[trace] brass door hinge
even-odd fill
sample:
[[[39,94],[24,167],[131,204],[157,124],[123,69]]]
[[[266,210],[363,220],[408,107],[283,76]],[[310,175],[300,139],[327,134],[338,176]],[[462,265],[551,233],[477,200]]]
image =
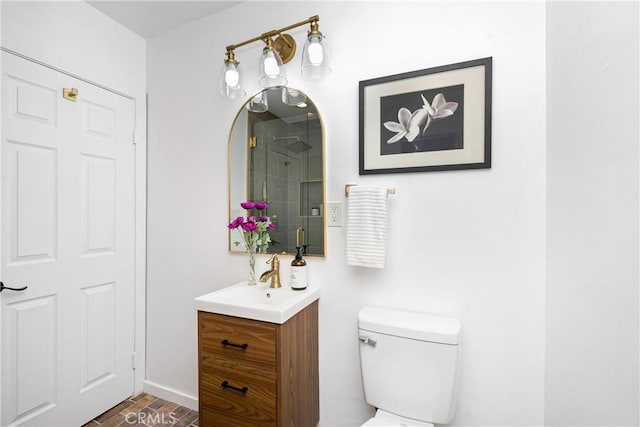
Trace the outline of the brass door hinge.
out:
[[[249,136],[249,148],[255,148],[257,145],[257,138],[255,136],[251,136],[250,138]]]
[[[77,100],[78,90],[77,88],[70,88],[72,89],[67,88],[63,88],[63,98],[74,102]]]

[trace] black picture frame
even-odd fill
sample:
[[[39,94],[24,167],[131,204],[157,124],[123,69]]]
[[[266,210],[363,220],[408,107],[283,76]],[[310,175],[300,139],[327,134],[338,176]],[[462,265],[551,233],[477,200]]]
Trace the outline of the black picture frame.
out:
[[[491,168],[492,56],[473,60],[361,81],[359,83],[359,175]]]

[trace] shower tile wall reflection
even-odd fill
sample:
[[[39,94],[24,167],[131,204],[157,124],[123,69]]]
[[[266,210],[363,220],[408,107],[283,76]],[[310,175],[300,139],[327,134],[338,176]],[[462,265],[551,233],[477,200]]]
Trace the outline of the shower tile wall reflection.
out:
[[[250,135],[256,137],[256,146],[249,149],[249,194],[253,201],[266,201],[269,205],[268,214],[276,225],[275,229],[270,233],[273,241],[268,251],[296,253],[296,232],[299,227],[304,228],[306,239],[299,244],[307,244],[307,254],[323,254],[323,213],[322,150],[321,131],[319,120],[301,109],[299,114],[293,116],[289,115],[283,119],[276,116],[270,112],[250,114]]]

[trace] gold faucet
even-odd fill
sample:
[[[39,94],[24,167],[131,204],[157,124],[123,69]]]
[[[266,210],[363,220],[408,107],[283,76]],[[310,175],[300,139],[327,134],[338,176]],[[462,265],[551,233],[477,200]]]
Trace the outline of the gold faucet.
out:
[[[271,279],[270,288],[281,288],[280,275],[279,269],[280,263],[277,254],[274,254],[266,263],[271,265],[271,270],[265,272],[261,274],[259,278],[259,282],[266,282],[270,277]]]

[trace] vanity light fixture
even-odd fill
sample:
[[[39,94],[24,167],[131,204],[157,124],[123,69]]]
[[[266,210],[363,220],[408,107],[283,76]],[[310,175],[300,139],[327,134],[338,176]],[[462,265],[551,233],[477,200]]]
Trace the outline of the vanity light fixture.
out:
[[[227,50],[222,72],[221,85],[221,93],[225,96],[235,99],[244,97],[246,93],[240,86],[240,74],[238,70],[239,62],[235,58],[233,50]]]
[[[231,98],[241,98],[247,93],[241,88],[240,81],[239,63],[235,58],[235,49],[257,41],[263,41],[265,45],[260,60],[258,83],[263,88],[283,87],[287,84],[286,72],[283,66],[292,60],[296,52],[296,40],[290,35],[284,32],[289,30],[310,23],[310,29],[307,34],[307,38],[303,50],[301,72],[304,77],[313,78],[325,77],[332,72],[329,63],[329,57],[326,47],[323,43],[324,36],[318,29],[319,16],[315,15],[307,19],[285,27],[267,32],[248,40],[235,44],[226,47],[226,54],[221,79],[221,94]]]
[[[296,106],[300,107],[303,103],[305,107],[307,106],[306,102],[307,98],[303,93],[298,90],[292,88],[284,87],[282,90],[281,99],[284,104],[292,106]]]
[[[301,72],[304,77],[315,78],[320,78],[325,77],[331,73],[331,68],[329,64],[328,51],[322,43],[324,38],[323,34],[318,29],[318,22],[313,20],[303,49],[302,66]]]
[[[274,47],[271,37],[267,37],[265,40],[266,46],[263,51],[260,61],[259,78],[259,83],[262,88],[281,87],[287,84],[286,74],[283,66],[283,62],[278,52]]]
[[[268,105],[268,100],[266,92],[261,91],[248,101],[247,108],[251,111],[260,113],[268,111],[269,106]]]

